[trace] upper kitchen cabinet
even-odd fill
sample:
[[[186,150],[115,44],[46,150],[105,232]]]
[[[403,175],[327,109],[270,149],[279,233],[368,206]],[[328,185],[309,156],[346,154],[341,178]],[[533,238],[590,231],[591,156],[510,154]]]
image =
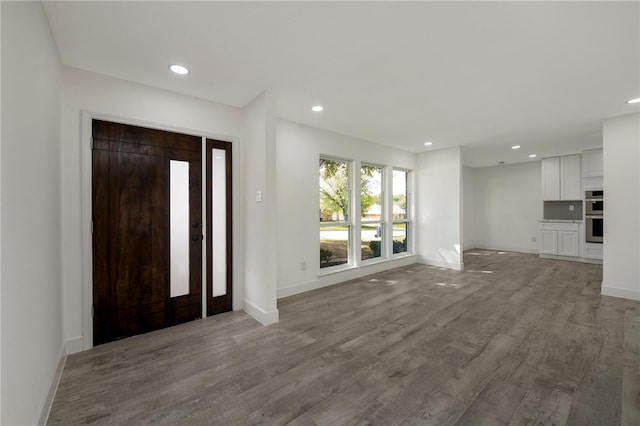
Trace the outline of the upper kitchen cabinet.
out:
[[[560,200],[581,200],[583,197],[581,191],[581,155],[577,154],[577,155],[564,156],[560,157]]]
[[[550,158],[546,158],[542,159],[541,164],[542,190],[542,197],[544,201],[553,200],[560,200],[560,157],[554,157]]]
[[[578,200],[582,199],[581,190],[581,158],[580,154],[542,159],[542,167],[541,171],[542,183],[542,197],[544,201],[571,200]]]
[[[583,177],[603,177],[603,149],[596,149],[594,150],[583,151],[582,161],[583,167]]]

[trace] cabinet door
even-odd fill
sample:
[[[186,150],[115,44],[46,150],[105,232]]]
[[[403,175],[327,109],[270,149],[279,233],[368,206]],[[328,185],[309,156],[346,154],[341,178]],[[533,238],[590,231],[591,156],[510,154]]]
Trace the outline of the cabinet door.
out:
[[[546,201],[560,200],[560,157],[554,157],[542,159],[541,164],[542,194],[542,199]]]
[[[560,157],[560,172],[561,170],[560,179],[560,200],[578,200],[582,199],[581,188],[581,157],[578,153],[577,155],[572,155]]]
[[[596,259],[603,259],[603,248],[602,244],[596,244],[586,243],[585,246],[585,251],[584,256],[585,258]]]
[[[602,148],[597,150],[591,150],[583,152],[583,167],[584,177],[598,177],[603,176],[603,152]]]
[[[542,254],[558,254],[558,231],[539,230],[539,252]]]
[[[570,231],[557,231],[558,249],[557,255],[578,257],[579,253],[578,232]]]

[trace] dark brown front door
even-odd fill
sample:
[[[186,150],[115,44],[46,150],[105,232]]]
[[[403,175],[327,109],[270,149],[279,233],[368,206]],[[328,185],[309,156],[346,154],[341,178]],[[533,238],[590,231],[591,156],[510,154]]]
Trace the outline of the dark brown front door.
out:
[[[93,120],[93,261],[94,345],[192,320],[202,316],[202,195],[201,188],[202,138],[128,125]]]

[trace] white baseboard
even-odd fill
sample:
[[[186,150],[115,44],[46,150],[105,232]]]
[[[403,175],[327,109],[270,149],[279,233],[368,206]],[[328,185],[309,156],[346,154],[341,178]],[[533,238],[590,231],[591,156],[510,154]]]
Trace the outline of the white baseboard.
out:
[[[39,406],[37,422],[35,423],[38,425],[46,425],[52,406],[55,395],[59,384],[66,360],[67,351],[65,342],[61,346],[58,358],[58,364],[56,370],[52,375],[49,382],[50,383],[48,391],[44,396]]]
[[[290,296],[314,290],[335,284],[336,283],[328,284],[324,283],[319,280],[315,280],[311,281],[305,282],[282,288],[277,289],[277,298],[279,299]]]
[[[406,266],[416,263],[416,255],[408,255],[403,257],[362,265],[358,267],[353,267],[342,271],[319,276],[317,280],[309,281],[277,289],[277,297],[278,299],[334,285],[347,281],[399,267]]]
[[[75,336],[77,337],[70,338],[66,340],[66,353],[67,355],[77,353],[85,350],[84,345],[84,341],[82,336]]]
[[[599,259],[586,258],[580,257],[563,256],[555,255],[543,254],[539,254],[539,257],[545,259],[549,259],[565,261],[577,262],[582,263],[599,264],[603,264],[603,261]]]
[[[243,304],[243,310],[263,325],[268,325],[276,323],[279,321],[279,313],[278,309],[270,311],[266,311],[256,305],[248,300],[244,299]]]
[[[640,301],[640,289],[628,289],[610,286],[603,283],[601,289],[601,294],[605,296],[609,296],[614,297],[639,301]]]
[[[481,245],[477,245],[474,247],[469,249],[465,248],[464,251],[473,250],[486,250],[497,251],[510,252],[530,254],[538,254],[539,252],[538,248],[508,247],[503,247],[497,248],[489,246]]]
[[[460,271],[463,270],[463,262],[453,262],[442,259],[435,259],[429,258],[422,256],[418,256],[418,261],[419,263],[443,268],[456,270]]]

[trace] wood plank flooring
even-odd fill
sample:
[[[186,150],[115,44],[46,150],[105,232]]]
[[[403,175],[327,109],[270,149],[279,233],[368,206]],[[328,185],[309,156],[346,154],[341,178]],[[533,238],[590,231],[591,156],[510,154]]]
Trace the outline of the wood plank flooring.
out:
[[[280,323],[264,327],[242,312],[233,312],[108,344],[68,357],[48,423],[54,425],[91,424],[296,425],[640,425],[640,303],[600,295],[602,266],[542,259],[528,254],[474,250],[465,253],[465,271],[459,272],[416,264],[279,300]]]

